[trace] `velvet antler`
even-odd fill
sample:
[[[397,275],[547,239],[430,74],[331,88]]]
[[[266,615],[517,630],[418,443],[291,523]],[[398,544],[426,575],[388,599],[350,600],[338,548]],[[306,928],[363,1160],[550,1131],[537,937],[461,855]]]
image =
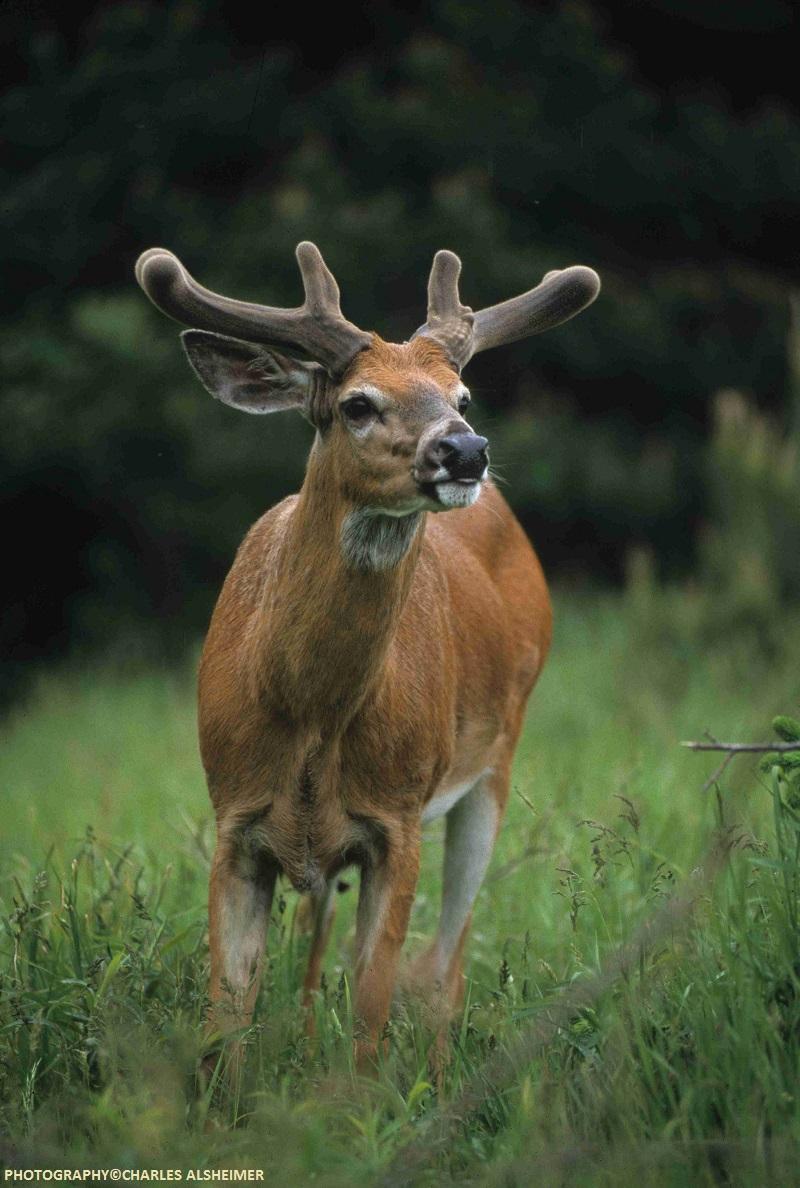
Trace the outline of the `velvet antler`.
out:
[[[428,336],[439,343],[459,370],[478,352],[545,331],[574,316],[594,300],[600,289],[600,279],[592,269],[584,266],[573,266],[561,271],[550,271],[537,287],[519,296],[475,313],[460,301],[458,285],[462,262],[453,252],[439,251],[435,255],[429,280],[427,321],[413,336]]]
[[[275,308],[231,299],[212,292],[195,281],[175,255],[163,248],[152,248],[141,254],[136,265],[136,279],[150,300],[168,316],[191,326],[296,351],[321,364],[334,376],[340,375],[359,351],[370,345],[371,336],[345,319],[341,311],[339,287],[316,246],[309,242],[301,242],[295,251],[304,286],[305,300],[300,307],[293,309]]]

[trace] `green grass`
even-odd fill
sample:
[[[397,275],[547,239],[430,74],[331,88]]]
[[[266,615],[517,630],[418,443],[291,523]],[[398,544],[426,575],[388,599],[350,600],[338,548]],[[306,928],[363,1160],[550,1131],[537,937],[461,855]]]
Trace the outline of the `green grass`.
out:
[[[709,730],[722,739],[768,739],[774,713],[798,713],[800,623],[784,623],[782,648],[770,655],[740,636],[705,648],[675,613],[628,597],[560,598],[554,651],[534,697],[518,755],[509,814],[474,918],[466,1008],[453,1027],[450,1061],[438,1092],[427,1067],[430,1036],[414,1002],[398,1002],[391,1024],[390,1055],[374,1083],[356,1080],[350,1063],[350,971],[355,893],[343,894],[318,1011],[318,1040],[306,1040],[298,993],[306,941],[296,924],[297,896],[285,887],[274,908],[267,967],[242,1085],[236,1093],[198,1093],[194,1073],[200,1049],[206,973],[205,896],[212,828],[195,742],[193,678],[189,672],[75,670],[46,680],[4,728],[0,756],[3,831],[0,849],[0,1165],[264,1168],[267,1183],[336,1185],[357,1183],[624,1184],[788,1183],[795,1174],[800,1007],[793,811],[771,776],[743,757],[727,768],[719,793],[701,788],[719,759],[688,753],[677,744]],[[677,919],[620,977],[567,1017],[548,1026],[547,1007],[568,989],[590,985],[596,971],[687,878],[699,887],[692,920]],[[426,834],[422,879],[407,949],[412,952],[435,928],[442,825]],[[720,829],[734,848],[713,889],[696,875]],[[514,1045],[535,1026],[546,1038],[520,1058]]]

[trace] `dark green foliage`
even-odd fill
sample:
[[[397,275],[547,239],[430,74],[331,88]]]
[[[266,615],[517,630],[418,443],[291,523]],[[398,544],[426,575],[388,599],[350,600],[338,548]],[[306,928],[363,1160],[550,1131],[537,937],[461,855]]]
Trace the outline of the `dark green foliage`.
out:
[[[309,434],[293,416],[256,423],[214,405],[191,377],[177,346],[176,329],[148,307],[132,281],[133,260],[143,247],[162,242],[178,252],[203,282],[243,297],[293,305],[300,290],[291,251],[300,237],[318,240],[341,283],[347,316],[388,336],[405,338],[424,318],[424,283],[434,250],[446,244],[464,257],[463,297],[477,307],[528,288],[550,267],[582,260],[601,271],[605,290],[593,309],[551,334],[478,359],[468,375],[477,396],[476,422],[488,431],[507,492],[551,565],[614,575],[631,543],[648,540],[670,573],[691,564],[694,524],[715,496],[703,471],[700,446],[710,395],[735,385],[776,406],[787,393],[785,220],[798,180],[797,117],[771,100],[734,116],[714,96],[660,96],[604,32],[601,18],[587,5],[526,6],[510,0],[492,6],[490,50],[483,5],[439,0],[415,32],[399,37],[384,57],[348,59],[314,88],[300,81],[298,57],[280,49],[242,51],[206,2],[108,5],[83,30],[73,62],[55,33],[33,35],[23,49],[30,76],[3,99],[6,142],[3,266],[8,317],[2,336],[5,387],[0,438],[5,520],[37,540],[30,567],[14,569],[0,646],[21,665],[44,650],[104,643],[128,623],[151,626],[172,647],[202,624],[237,541],[260,511],[300,483]],[[63,555],[54,574],[46,541],[58,541]]]
[[[800,580],[800,440],[796,428],[787,431],[775,417],[763,412],[736,390],[719,391],[714,402],[714,427],[702,461],[708,489],[708,513],[699,530],[694,580],[665,590],[657,582],[655,557],[650,549],[630,557],[629,592],[645,635],[671,639],[683,649],[692,641],[727,646],[731,653],[755,647],[766,658],[773,658],[785,649],[784,622],[797,602]],[[776,718],[775,730],[783,739],[793,728],[791,718]]]

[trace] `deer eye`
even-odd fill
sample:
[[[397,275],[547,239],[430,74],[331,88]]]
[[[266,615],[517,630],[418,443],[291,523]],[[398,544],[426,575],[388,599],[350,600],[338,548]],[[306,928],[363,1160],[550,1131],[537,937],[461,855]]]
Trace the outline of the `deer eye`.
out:
[[[347,419],[354,423],[362,423],[377,412],[375,406],[365,395],[358,394],[344,401],[341,406],[344,414]]]
[[[458,404],[458,410],[460,413],[464,413],[471,402],[471,396],[467,393],[463,393],[459,399]]]

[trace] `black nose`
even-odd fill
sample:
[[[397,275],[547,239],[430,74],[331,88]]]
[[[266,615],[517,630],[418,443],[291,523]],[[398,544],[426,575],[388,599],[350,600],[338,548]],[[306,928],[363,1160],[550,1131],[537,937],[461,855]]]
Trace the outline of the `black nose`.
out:
[[[434,448],[440,464],[446,468],[453,479],[481,479],[488,464],[487,446],[488,442],[486,438],[470,433],[458,433],[439,439]]]

